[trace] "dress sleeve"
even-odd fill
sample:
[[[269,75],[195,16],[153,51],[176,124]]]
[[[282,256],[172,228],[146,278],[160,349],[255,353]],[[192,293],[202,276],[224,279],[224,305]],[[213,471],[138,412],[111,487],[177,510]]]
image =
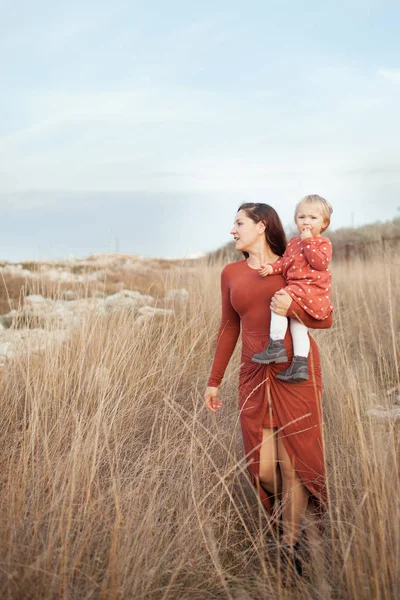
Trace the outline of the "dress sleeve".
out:
[[[278,259],[273,263],[271,265],[273,269],[273,274],[282,274],[283,270],[283,259],[282,257]]]
[[[316,270],[326,270],[332,258],[332,246],[331,241],[327,238],[315,238],[311,237],[303,240],[301,242],[302,249],[309,265]]]
[[[326,318],[322,320],[315,319],[312,317],[294,301],[290,304],[286,317],[295,318],[305,325],[306,327],[316,329],[327,329],[331,327],[333,322],[332,313]]]
[[[208,380],[207,386],[218,387],[222,381],[225,371],[236,345],[240,330],[240,318],[238,314],[232,306],[230,298],[229,279],[226,266],[221,274],[222,315],[217,340],[217,344],[210,376]]]

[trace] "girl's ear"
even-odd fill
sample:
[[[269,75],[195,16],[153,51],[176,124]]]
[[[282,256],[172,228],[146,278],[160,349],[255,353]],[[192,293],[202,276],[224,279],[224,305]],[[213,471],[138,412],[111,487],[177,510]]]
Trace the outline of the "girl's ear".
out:
[[[266,228],[264,223],[260,222],[259,221],[258,226],[259,232],[258,230],[259,235],[260,235],[265,232],[265,230]]]

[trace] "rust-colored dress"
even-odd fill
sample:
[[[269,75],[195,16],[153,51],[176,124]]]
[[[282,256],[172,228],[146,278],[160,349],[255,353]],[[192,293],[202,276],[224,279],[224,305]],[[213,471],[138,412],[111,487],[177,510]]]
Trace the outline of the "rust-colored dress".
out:
[[[262,503],[270,514],[273,509],[273,500],[259,484],[259,462],[263,428],[276,427],[294,466],[296,471],[311,494],[310,498],[317,509],[323,509],[326,502],[321,400],[322,387],[320,361],[317,345],[312,338],[309,359],[310,380],[292,385],[275,378],[279,371],[287,368],[289,363],[264,365],[252,362],[251,358],[268,346],[270,323],[270,301],[275,292],[285,287],[285,279],[280,275],[262,276],[248,265],[246,259],[226,266],[221,273],[222,316],[215,355],[208,385],[218,387],[221,382],[242,328],[242,352],[239,382],[239,398],[240,420],[249,473],[254,484],[259,490]],[[332,323],[331,316],[322,321],[313,318],[293,301],[288,311],[288,317],[298,317],[307,327],[328,328]],[[292,341],[289,330],[284,340],[289,362],[293,355]]]

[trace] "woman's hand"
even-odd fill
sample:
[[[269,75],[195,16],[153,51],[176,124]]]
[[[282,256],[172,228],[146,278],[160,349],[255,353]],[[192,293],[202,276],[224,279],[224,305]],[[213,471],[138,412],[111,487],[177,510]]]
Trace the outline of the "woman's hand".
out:
[[[220,400],[218,396],[218,387],[207,387],[204,394],[204,399],[209,410],[215,413],[217,409],[221,407],[222,406],[222,402]]]
[[[286,316],[290,306],[292,302],[291,296],[283,289],[278,290],[272,298],[270,306],[271,310],[278,315],[282,316]]]

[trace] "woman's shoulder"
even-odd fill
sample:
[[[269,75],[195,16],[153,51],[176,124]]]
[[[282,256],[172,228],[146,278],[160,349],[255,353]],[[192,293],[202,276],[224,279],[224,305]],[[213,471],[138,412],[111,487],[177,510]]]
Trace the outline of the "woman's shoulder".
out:
[[[238,272],[242,270],[245,265],[247,259],[243,259],[241,260],[229,263],[223,267],[222,271],[221,273],[225,275],[233,275]]]
[[[246,263],[246,259],[244,258],[241,260],[236,260],[233,262],[226,264],[222,270],[223,271],[225,271],[229,273],[235,271],[242,268]]]

